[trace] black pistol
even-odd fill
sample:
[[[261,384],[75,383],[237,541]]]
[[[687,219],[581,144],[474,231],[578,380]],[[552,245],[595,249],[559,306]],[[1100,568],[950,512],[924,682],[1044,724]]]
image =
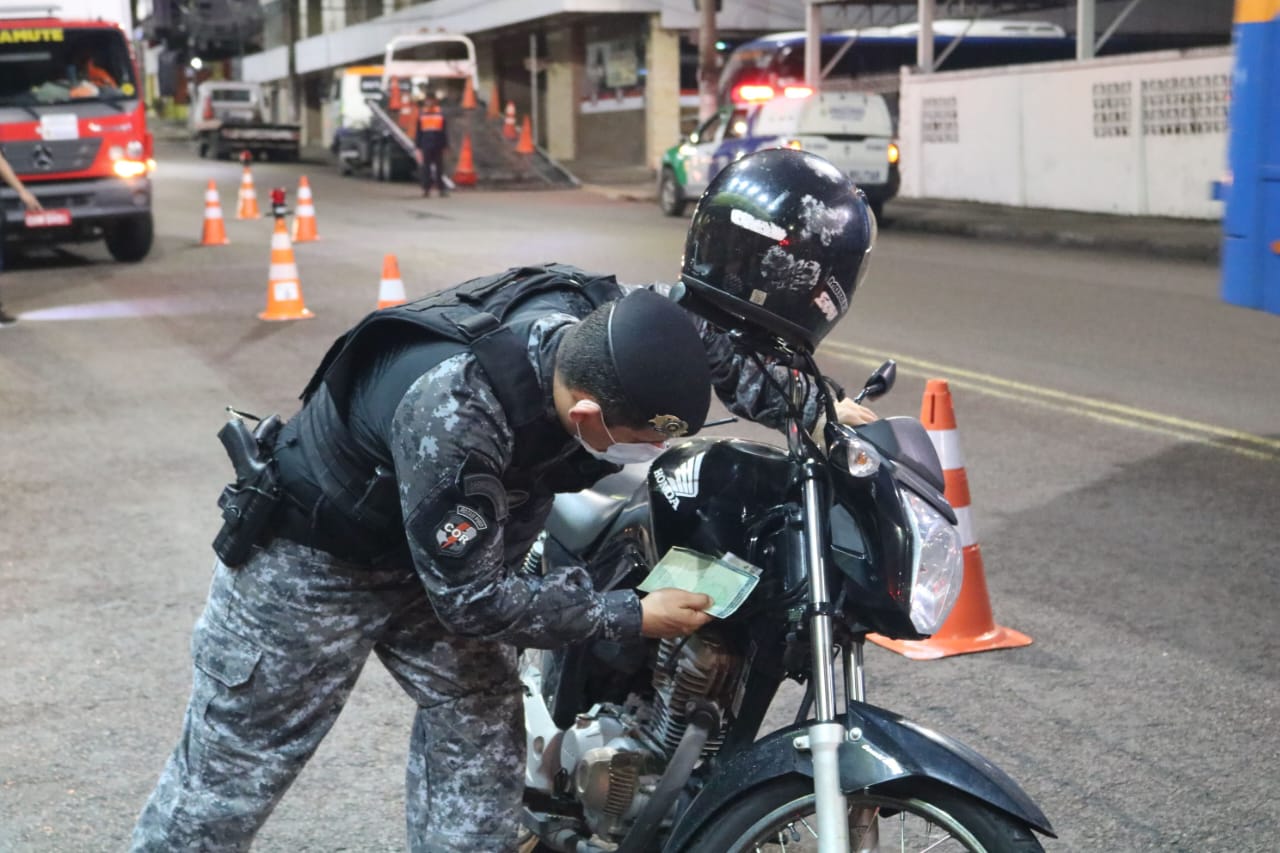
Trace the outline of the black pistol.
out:
[[[235,413],[217,433],[230,459],[235,473],[235,481],[224,488],[218,500],[223,523],[213,543],[213,549],[222,562],[233,568],[243,564],[261,539],[281,498],[281,494],[273,458],[274,440],[283,423],[277,414],[260,420],[255,430],[250,431],[244,420]]]

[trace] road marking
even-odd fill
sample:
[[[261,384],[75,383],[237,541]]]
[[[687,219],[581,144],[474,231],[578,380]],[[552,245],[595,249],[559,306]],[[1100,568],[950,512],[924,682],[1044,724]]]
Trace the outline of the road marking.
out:
[[[820,350],[820,354],[877,368],[887,357],[896,360],[899,371],[908,375],[929,378],[945,377],[950,385],[990,396],[1083,417],[1111,425],[1144,431],[1196,444],[1217,448],[1250,458],[1280,462],[1280,440],[1130,406],[1102,401],[1049,388],[896,354],[885,353],[862,347],[834,342],[825,342]]]

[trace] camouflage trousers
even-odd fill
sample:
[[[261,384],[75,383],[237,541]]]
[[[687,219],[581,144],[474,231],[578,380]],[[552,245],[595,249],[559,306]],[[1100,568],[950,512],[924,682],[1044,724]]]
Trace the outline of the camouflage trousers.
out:
[[[415,853],[503,853],[515,849],[524,769],[524,731],[514,648],[501,643],[451,637],[436,619],[417,576],[408,570],[377,570],[348,563],[280,538],[236,570],[218,564],[206,606],[192,637],[194,682],[181,737],[136,825],[132,851],[244,851],[336,719],[372,650],[419,707],[412,730],[406,777],[408,848]]]

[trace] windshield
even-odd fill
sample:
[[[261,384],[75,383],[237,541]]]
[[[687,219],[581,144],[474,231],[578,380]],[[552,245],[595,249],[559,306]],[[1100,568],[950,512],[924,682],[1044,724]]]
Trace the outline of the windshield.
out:
[[[119,100],[136,97],[137,91],[131,61],[123,34],[116,29],[92,28],[33,27],[14,29],[0,29],[0,106],[25,106]]]

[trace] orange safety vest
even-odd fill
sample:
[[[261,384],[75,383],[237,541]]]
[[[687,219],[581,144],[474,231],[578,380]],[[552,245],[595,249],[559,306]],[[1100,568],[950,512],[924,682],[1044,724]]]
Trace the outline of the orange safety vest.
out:
[[[419,122],[419,129],[424,132],[439,132],[444,130],[444,117],[439,111],[432,111],[420,115]]]

